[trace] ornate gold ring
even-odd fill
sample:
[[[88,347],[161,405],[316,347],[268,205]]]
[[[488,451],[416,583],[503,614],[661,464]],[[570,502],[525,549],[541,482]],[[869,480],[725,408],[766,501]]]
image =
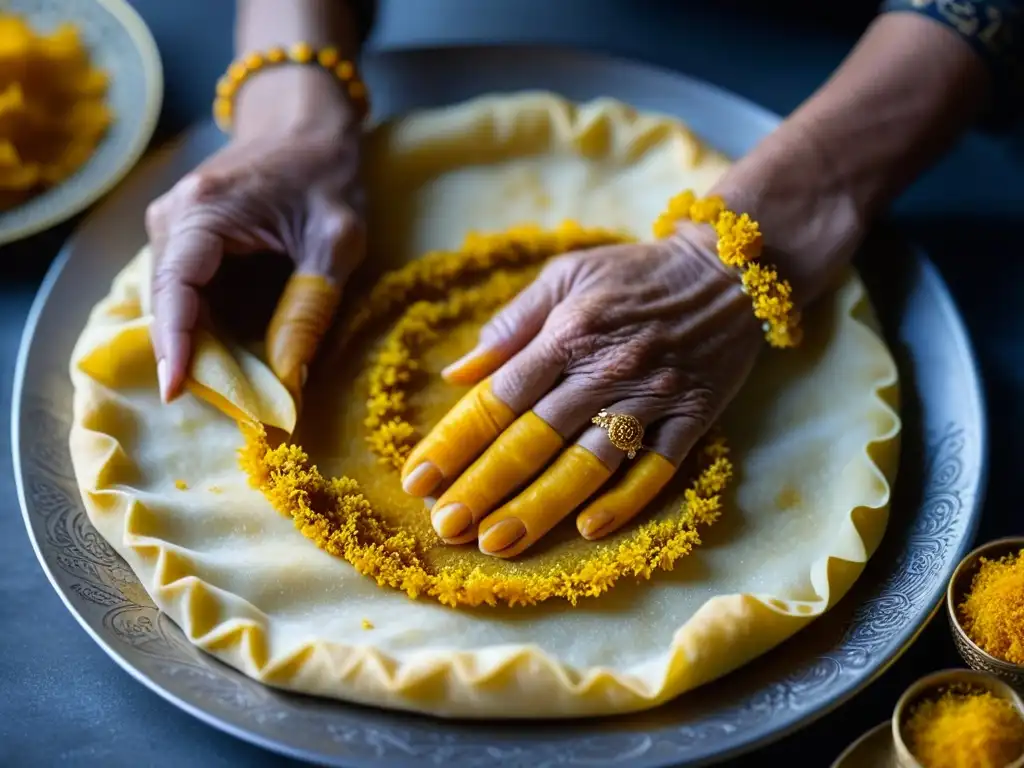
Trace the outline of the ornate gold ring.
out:
[[[638,451],[643,447],[644,428],[639,419],[632,415],[612,413],[602,409],[597,416],[592,418],[592,423],[606,430],[609,440],[613,446],[626,453],[629,459],[633,459]]]

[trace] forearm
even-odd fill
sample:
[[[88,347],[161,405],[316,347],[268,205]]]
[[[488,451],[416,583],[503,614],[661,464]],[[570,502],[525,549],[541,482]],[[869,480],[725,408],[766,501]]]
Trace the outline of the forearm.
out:
[[[912,13],[890,13],[878,18],[832,78],[760,145],[733,168],[720,185],[719,192],[760,217],[767,242],[795,259],[779,268],[791,274],[797,294],[813,300],[848,259],[867,222],[920,173],[935,161],[968,126],[988,97],[988,75],[980,58],[949,29]]]
[[[274,46],[286,47],[303,40],[314,47],[335,46],[344,57],[353,58],[358,52],[358,36],[354,17],[350,3],[343,0],[238,0],[235,36],[236,53],[240,55],[252,50],[266,50]]]
[[[315,120],[320,125],[335,123],[345,125],[355,122],[355,112],[341,84],[332,74],[318,67],[284,66],[257,73],[239,92],[236,107],[236,123],[240,134],[264,133],[270,130],[298,130]],[[274,47],[288,48],[303,41],[315,48],[335,47],[342,59],[354,60],[359,52],[359,37],[355,15],[349,2],[342,0],[238,0],[235,36],[236,55],[241,56],[250,51],[265,51]]]
[[[951,29],[913,13],[889,13],[879,17],[842,67],[826,85],[793,115],[792,122],[804,127],[815,138],[832,163],[836,173],[865,217],[875,214],[920,173],[933,163],[974,120],[988,98],[989,82],[983,61]]]

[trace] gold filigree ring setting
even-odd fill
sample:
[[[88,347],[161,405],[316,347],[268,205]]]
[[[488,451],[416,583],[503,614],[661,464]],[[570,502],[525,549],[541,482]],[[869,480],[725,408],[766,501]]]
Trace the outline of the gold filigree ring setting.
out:
[[[602,409],[597,416],[592,418],[592,423],[606,431],[609,440],[615,448],[624,451],[629,459],[633,459],[643,446],[644,428],[640,420],[633,416],[628,414],[610,413],[606,410]]]

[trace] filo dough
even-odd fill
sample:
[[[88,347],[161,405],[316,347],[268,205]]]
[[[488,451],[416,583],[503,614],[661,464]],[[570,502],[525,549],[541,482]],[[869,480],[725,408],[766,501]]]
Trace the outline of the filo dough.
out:
[[[897,371],[878,333],[862,281],[854,274],[804,319],[808,337],[798,351],[767,351],[723,421],[738,472],[723,518],[674,570],[572,607],[552,602],[529,608],[453,609],[380,588],[310,542],[249,485],[236,460],[243,438],[232,416],[256,419],[290,433],[296,428],[296,405],[253,350],[206,330],[198,338],[190,392],[169,405],[160,404],[148,332],[150,252],[146,248],[122,271],[83,329],[70,364],[75,393],[71,452],[85,507],[94,525],[132,568],[153,600],[201,648],[257,680],[294,691],[440,715],[481,718],[564,717],[621,713],[651,707],[734,670],[789,637],[836,603],[855,581],[883,534],[898,457]],[[643,239],[669,196],[686,187],[705,193],[728,165],[726,159],[706,148],[678,122],[604,99],[577,106],[549,93],[491,96],[403,118],[372,130],[366,148],[372,269],[395,268],[428,250],[457,247],[468,230],[492,231],[529,221],[550,227],[569,217],[587,226],[622,228]],[[371,460],[361,439],[344,431],[313,441],[328,446],[313,454],[325,472],[341,472]],[[341,388],[334,396],[338,409],[356,411],[366,394]],[[449,358],[473,340],[463,328],[435,358]],[[319,418],[307,411],[298,433],[312,433]]]

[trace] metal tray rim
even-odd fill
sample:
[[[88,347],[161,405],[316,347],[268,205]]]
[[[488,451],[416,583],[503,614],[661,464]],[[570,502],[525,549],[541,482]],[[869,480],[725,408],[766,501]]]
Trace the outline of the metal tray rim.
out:
[[[20,448],[23,438],[21,428],[26,372],[37,325],[50,296],[74,250],[76,239],[74,235],[65,245],[47,273],[29,313],[22,335],[14,373],[11,434],[16,485],[23,518],[34,551],[47,577],[68,609],[85,630],[119,666],[163,698],[210,725],[244,740],[297,759],[310,760],[315,756],[226,721],[168,691],[151,677],[134,666],[95,630],[59,584],[33,532]],[[977,358],[970,344],[968,333],[942,278],[920,250],[914,249],[922,263],[925,278],[934,283],[936,299],[943,307],[958,354],[970,364],[965,372],[981,418],[976,426],[980,451],[979,472],[975,501],[966,512],[969,520],[949,568],[949,572],[970,548],[980,523],[979,511],[983,505],[988,471],[988,442],[987,411]],[[762,746],[789,735],[847,702],[881,675],[906,651],[935,615],[941,604],[944,584],[934,589],[929,602],[930,610],[915,626],[904,632],[900,648],[868,675],[837,693],[822,706],[793,719],[786,726],[738,740],[726,750],[701,759],[699,764],[726,759]],[[780,119],[763,108],[716,86],[694,81],[701,87],[714,91],[758,113],[760,117],[773,123]],[[433,51],[459,51],[469,53],[484,47],[474,44],[431,48],[410,47],[399,51],[427,54]],[[510,45],[519,53],[530,50],[559,51],[558,46]],[[378,763],[345,757],[340,765],[372,765]],[[667,69],[643,65],[645,69],[656,69],[677,79],[691,80]],[[605,60],[629,63],[629,59],[601,56]],[[643,765],[668,765],[668,762],[650,762]],[[87,221],[98,215],[97,210],[88,216]]]

